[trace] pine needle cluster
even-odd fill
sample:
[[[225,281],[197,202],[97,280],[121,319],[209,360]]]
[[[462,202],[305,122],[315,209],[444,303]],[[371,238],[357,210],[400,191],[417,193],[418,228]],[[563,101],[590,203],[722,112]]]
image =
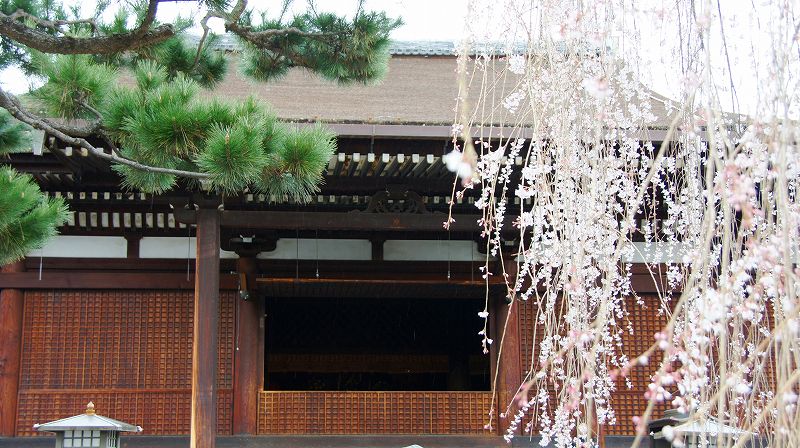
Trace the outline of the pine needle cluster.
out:
[[[16,152],[23,151],[30,148],[30,136],[28,127],[13,118],[6,110],[0,109],[0,156]]]
[[[169,79],[173,79],[181,74],[194,80],[203,87],[210,88],[214,86],[224,78],[227,68],[227,63],[222,53],[211,50],[218,36],[210,35],[198,52],[197,45],[191,44],[179,36],[171,38],[140,53],[140,59],[150,59],[165,68]]]
[[[256,46],[250,42],[243,42],[245,49],[242,68],[245,74],[259,81],[270,81],[285,75],[291,67],[304,67],[340,84],[362,83],[367,84],[380,80],[387,71],[390,45],[389,33],[403,23],[398,19],[391,19],[382,12],[361,12],[352,20],[330,13],[313,14],[309,13],[297,16],[287,23],[263,18],[259,25],[254,26],[248,22],[246,26],[256,32],[293,28],[314,37],[305,36],[295,33],[278,33]]]
[[[321,128],[294,130],[278,120],[266,106],[253,99],[236,104],[198,99],[200,87],[196,81],[181,74],[171,78],[166,68],[151,61],[140,61],[134,71],[136,87],[118,86],[110,92],[100,106],[104,129],[120,143],[122,155],[152,166],[201,172],[210,176],[203,188],[226,194],[235,194],[251,189],[301,201],[317,190],[322,177],[322,171],[335,150],[335,139],[332,133]],[[122,176],[125,187],[151,193],[161,193],[176,187],[177,181],[174,175],[141,170],[125,166],[118,166],[114,169]]]
[[[20,259],[33,250],[41,248],[45,242],[55,235],[58,227],[67,220],[67,208],[62,198],[48,198],[42,194],[37,185],[29,175],[21,174],[8,167],[2,166],[0,170],[0,265],[11,263]]]
[[[262,175],[256,185],[256,189],[271,196],[279,196],[288,195],[297,201],[304,202],[310,198],[310,194],[317,191],[323,180],[322,173],[330,158],[336,149],[336,141],[334,133],[320,126],[301,129],[287,133],[281,145],[269,155],[267,162],[264,167]]]
[[[34,96],[39,99],[49,114],[67,119],[96,119],[96,108],[111,88],[116,78],[116,70],[108,65],[94,63],[92,57],[88,55],[58,55],[54,56],[33,52],[32,58],[40,73],[49,80],[46,84],[34,92]]]

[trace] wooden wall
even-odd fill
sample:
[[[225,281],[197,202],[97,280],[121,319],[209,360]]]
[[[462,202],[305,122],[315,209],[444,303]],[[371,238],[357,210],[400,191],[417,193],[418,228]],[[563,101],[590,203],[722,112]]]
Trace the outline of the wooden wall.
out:
[[[35,435],[32,425],[80,413],[88,401],[94,401],[98,413],[144,427],[144,434],[188,434],[191,397],[191,368],[193,293],[189,291],[132,291],[118,290],[26,291],[25,299],[21,376],[17,417],[17,436]],[[234,292],[221,291],[220,298],[218,402],[218,433],[231,434],[234,315]]]
[[[100,414],[143,426],[145,434],[186,434],[189,430],[193,296],[192,291],[79,290],[31,291],[25,293],[22,367],[16,428],[19,436],[35,435],[32,425],[80,413],[88,401],[94,401]],[[337,433],[459,433],[482,434],[491,398],[490,392],[261,392],[259,399],[259,434]],[[218,427],[220,434],[231,434],[232,386],[235,312],[234,292],[224,291],[220,294]],[[643,394],[654,365],[635,368],[630,377],[635,386],[629,390],[622,380],[618,382],[613,405],[617,415],[617,424],[604,427],[607,435],[633,435],[631,417],[642,414],[647,404]],[[658,313],[657,298],[647,296],[645,308],[628,300],[629,321],[638,332],[623,335],[624,352],[632,357],[645,350],[665,319]],[[538,333],[537,344],[542,332],[534,330],[536,310],[532,303],[524,303],[519,312],[521,362],[523,378],[531,365],[533,334]]]

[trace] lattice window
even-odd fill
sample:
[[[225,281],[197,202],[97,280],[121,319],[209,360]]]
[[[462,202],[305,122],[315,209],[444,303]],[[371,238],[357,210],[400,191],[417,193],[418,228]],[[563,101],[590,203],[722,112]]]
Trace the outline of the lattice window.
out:
[[[63,447],[66,448],[96,448],[100,447],[100,431],[96,430],[70,430],[64,432]]]

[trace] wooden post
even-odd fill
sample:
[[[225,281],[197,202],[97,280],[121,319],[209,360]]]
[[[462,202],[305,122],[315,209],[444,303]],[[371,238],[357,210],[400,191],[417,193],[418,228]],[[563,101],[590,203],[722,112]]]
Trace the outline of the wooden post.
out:
[[[241,296],[237,298],[238,315],[236,333],[236,346],[234,352],[233,390],[233,434],[257,434],[258,428],[258,397],[259,391],[263,390],[264,372],[264,350],[263,301],[256,291],[256,278],[258,274],[257,262],[254,254],[240,253],[240,257],[237,262],[237,270],[240,280],[240,291],[246,291],[250,294],[246,301]]]
[[[197,212],[196,270],[193,327],[191,435],[190,448],[214,448],[217,424],[216,419],[216,393],[218,350],[220,226],[220,212],[217,207],[218,201],[200,201],[200,207]]]
[[[502,296],[495,299],[494,319],[496,336],[495,344],[502,344],[501,352],[498,357],[497,366],[498,371],[497,380],[497,392],[498,408],[500,412],[504,412],[509,402],[514,398],[522,380],[520,352],[520,344],[518,303],[514,302],[508,303],[509,298]],[[514,414],[519,408],[515,406],[511,406],[505,419],[498,418],[498,430],[500,435],[504,435],[514,418]],[[509,283],[513,285],[516,275],[516,263],[512,260],[504,260],[505,270]],[[519,434],[522,428],[518,427],[515,433]]]
[[[126,250],[127,258],[133,258],[137,259],[140,258],[140,245],[142,236],[137,234],[129,234],[124,236],[126,240],[127,246]]]
[[[16,289],[1,289],[0,294],[0,436],[11,437],[15,435],[16,416],[21,360],[21,348],[24,301],[24,294],[22,290]],[[20,261],[3,267],[2,272],[14,273],[24,271],[24,263]]]

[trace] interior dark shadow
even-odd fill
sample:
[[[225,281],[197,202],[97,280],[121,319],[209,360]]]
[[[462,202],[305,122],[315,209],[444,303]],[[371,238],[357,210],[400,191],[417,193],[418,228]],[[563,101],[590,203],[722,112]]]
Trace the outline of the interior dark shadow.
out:
[[[431,391],[490,390],[490,358],[482,353],[478,332],[483,326],[478,314],[484,307],[482,300],[468,299],[269,298],[266,303],[265,386],[267,390],[326,391]]]

